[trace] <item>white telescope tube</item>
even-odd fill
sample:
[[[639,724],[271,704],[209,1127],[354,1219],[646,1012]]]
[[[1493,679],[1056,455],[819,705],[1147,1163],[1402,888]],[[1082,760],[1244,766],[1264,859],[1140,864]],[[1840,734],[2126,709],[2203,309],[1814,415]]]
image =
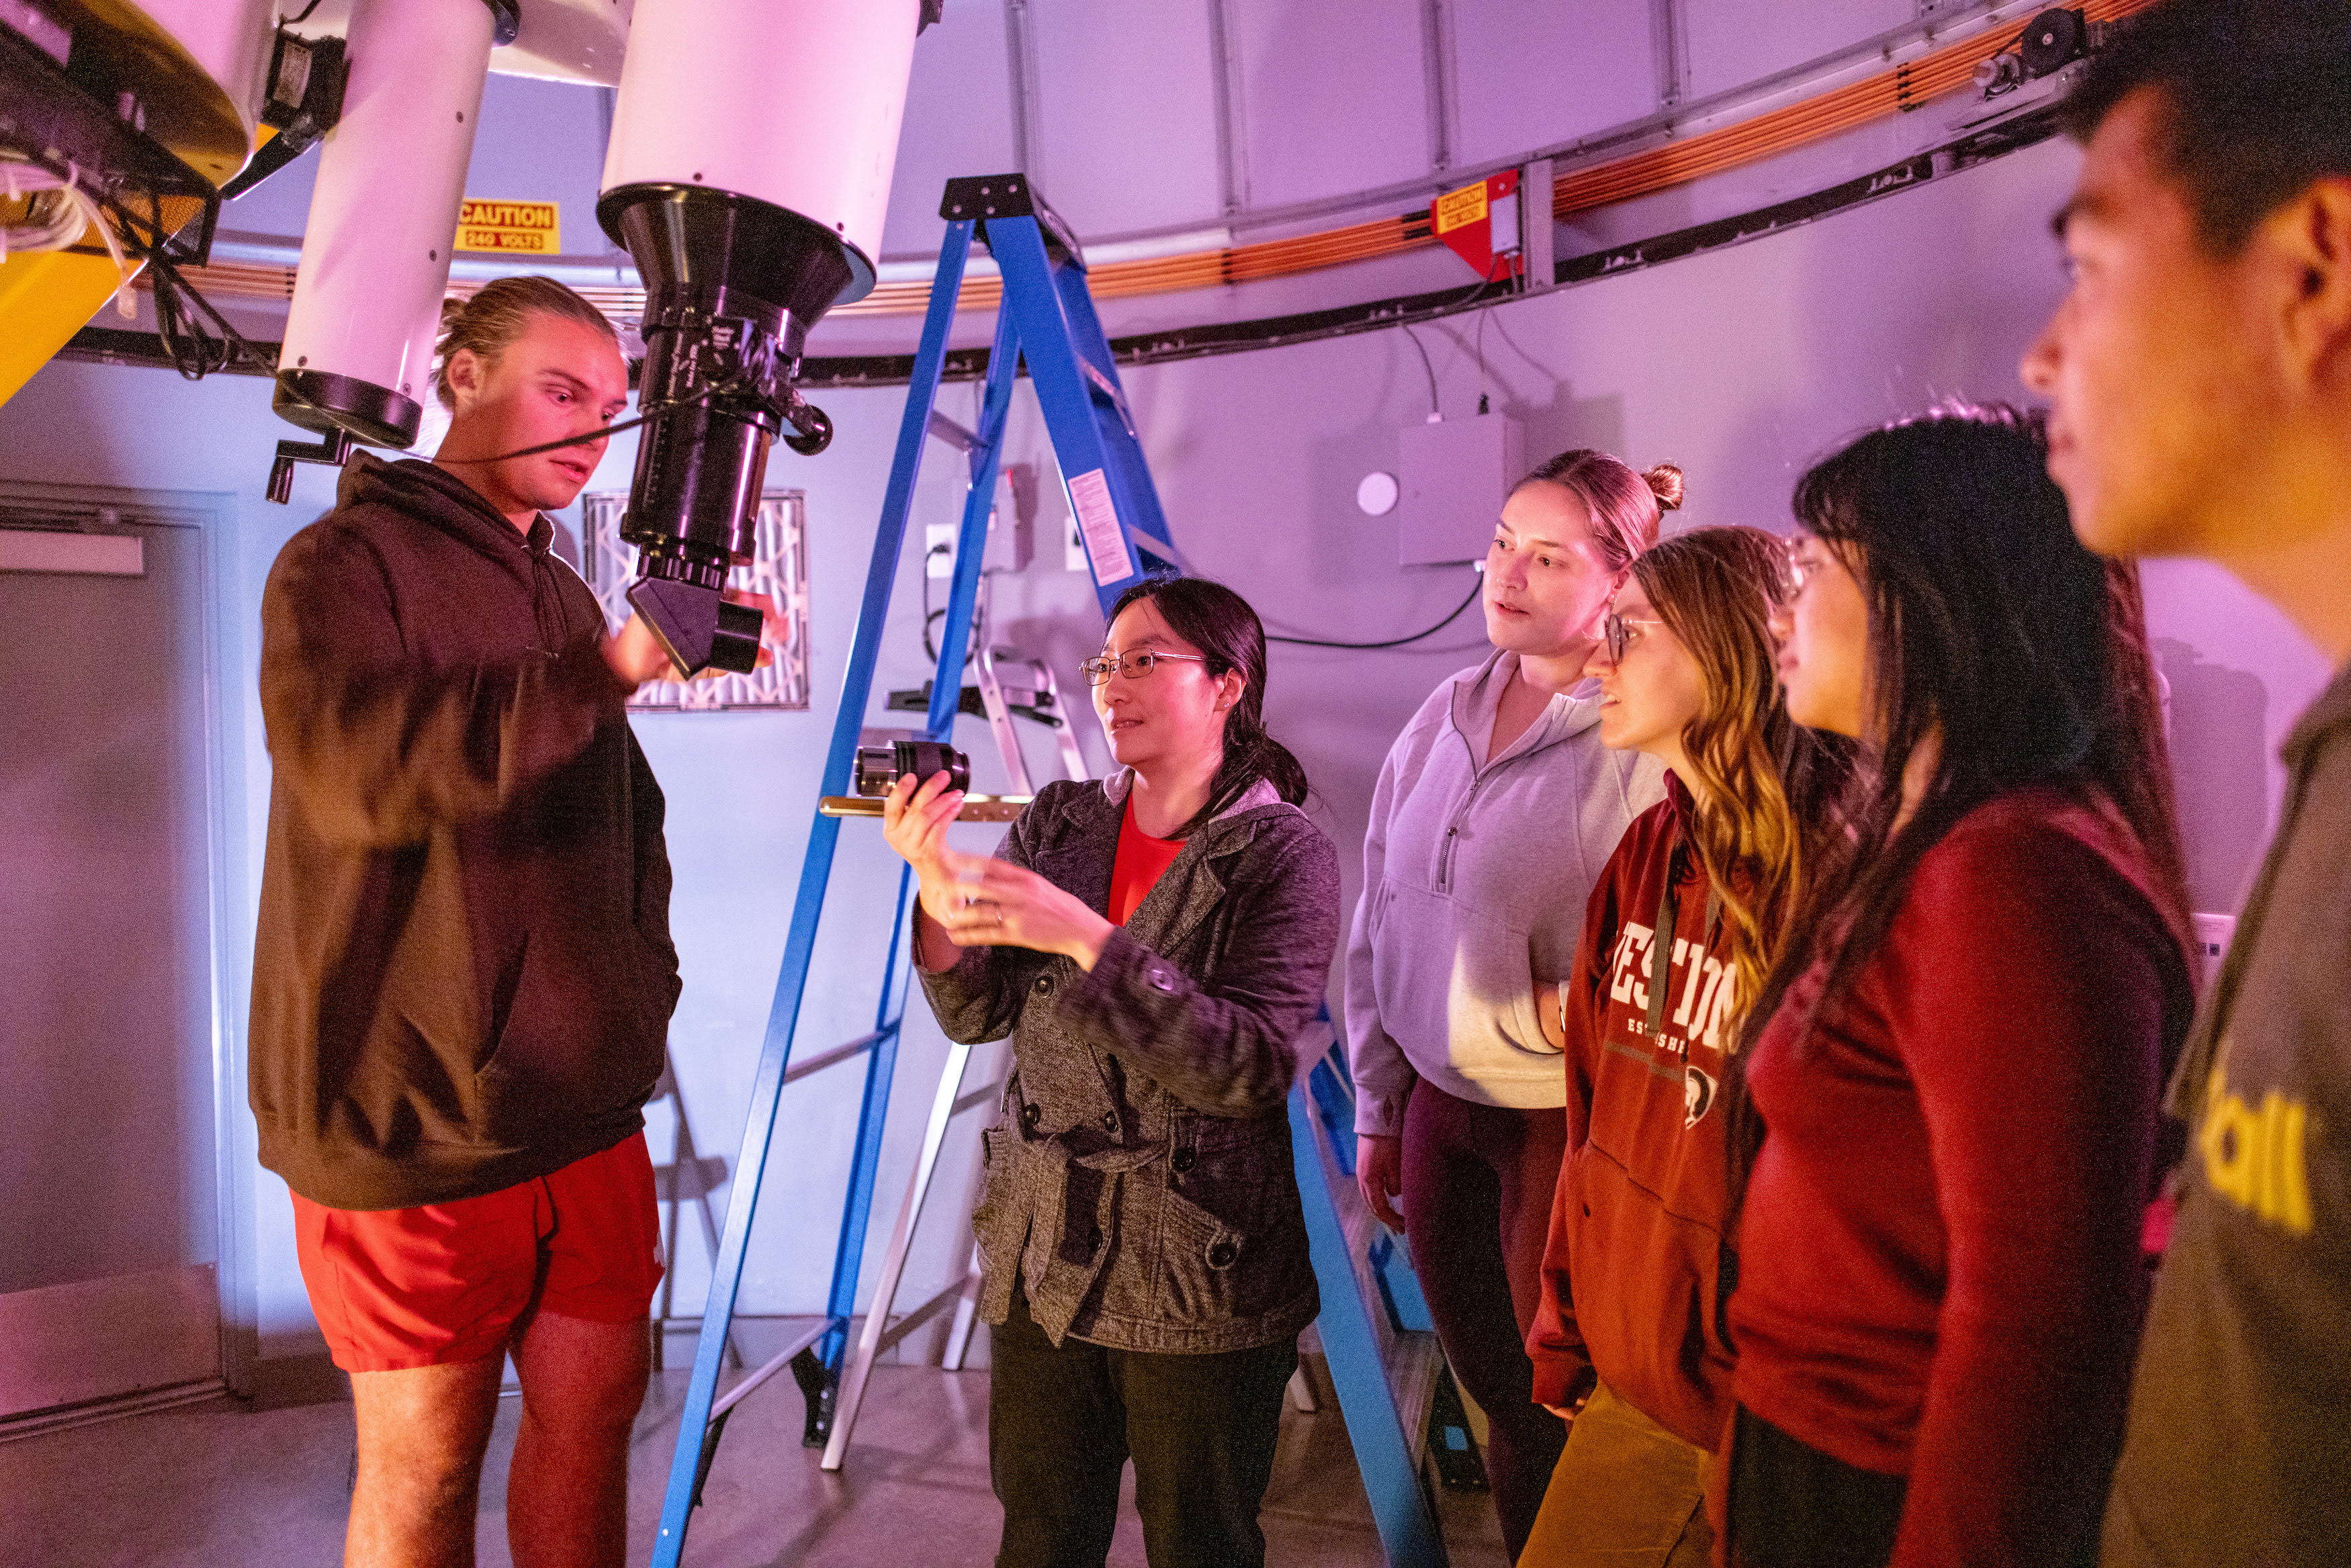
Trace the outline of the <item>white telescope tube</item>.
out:
[[[341,119],[325,139],[281,355],[276,411],[298,426],[322,433],[340,429],[364,443],[405,448],[416,438],[429,373],[493,38],[494,16],[485,0],[353,0],[348,36],[349,78]]]
[[[650,184],[695,186],[757,199],[796,213],[831,232],[848,251],[852,280],[835,304],[862,297],[872,286],[920,14],[919,0],[637,0],[601,184],[604,192]]]
[[[630,250],[646,291],[639,406],[653,421],[642,439],[621,536],[639,550],[638,578],[628,597],[681,670],[753,669],[759,619],[721,597],[731,563],[747,556],[771,440],[813,457],[831,438],[831,421],[794,387],[808,329],[831,307],[872,290],[921,0],[638,0],[597,210],[603,229]]]

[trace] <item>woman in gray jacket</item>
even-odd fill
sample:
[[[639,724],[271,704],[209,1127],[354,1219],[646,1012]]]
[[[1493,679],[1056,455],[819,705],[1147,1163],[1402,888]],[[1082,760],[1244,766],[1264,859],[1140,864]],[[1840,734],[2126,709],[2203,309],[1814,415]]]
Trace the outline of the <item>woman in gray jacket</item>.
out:
[[[1579,449],[1552,459],[1520,483],[1504,504],[1486,561],[1483,606],[1493,655],[1436,689],[1392,747],[1375,787],[1365,843],[1365,873],[1346,961],[1346,1025],[1357,1091],[1358,1181],[1379,1218],[1403,1231],[1453,1375],[1489,1416],[1487,1472],[1510,1556],[1520,1555],[1565,1438],[1563,1423],[1532,1400],[1532,1367],[1522,1345],[1540,1298],[1540,1269],[1566,1133],[1562,1059],[1541,1032],[1530,974],[1553,983],[1571,975],[1588,894],[1631,819],[1665,797],[1656,762],[1601,745],[1598,696],[1576,692],[1610,598],[1680,494],[1680,471],[1666,465],[1638,475],[1612,455]]]
[[[998,1568],[1097,1568],[1110,1549],[1123,1464],[1132,1456],[1147,1552],[1154,1566],[1262,1563],[1258,1511],[1270,1476],[1283,1388],[1296,1363],[1296,1336],[1319,1310],[1284,1107],[1296,1068],[1293,1043],[1321,1004],[1340,927],[1336,850],[1300,809],[1304,771],[1262,728],[1265,640],[1256,614],[1230,589],[1196,578],[1139,584],[1116,603],[1102,655],[1084,666],[1119,771],[1105,782],[1050,784],[1013,826],[992,861],[948,849],[944,836],[961,803],[942,775],[901,779],[885,806],[885,835],[920,876],[915,954],[925,992],[946,1034],[969,1043],[1012,1035],[1015,1061],[1001,1122],[987,1133],[984,1192],[975,1216],[992,1339],[990,1464],[1005,1518]]]

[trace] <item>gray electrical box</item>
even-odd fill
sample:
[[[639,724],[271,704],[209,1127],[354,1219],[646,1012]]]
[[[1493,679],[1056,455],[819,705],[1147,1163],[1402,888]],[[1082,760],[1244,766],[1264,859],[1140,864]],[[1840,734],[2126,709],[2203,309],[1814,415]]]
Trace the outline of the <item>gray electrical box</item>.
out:
[[[1525,472],[1521,426],[1505,415],[1489,414],[1405,428],[1399,434],[1399,560],[1402,565],[1458,563],[1484,556],[1502,504]]]

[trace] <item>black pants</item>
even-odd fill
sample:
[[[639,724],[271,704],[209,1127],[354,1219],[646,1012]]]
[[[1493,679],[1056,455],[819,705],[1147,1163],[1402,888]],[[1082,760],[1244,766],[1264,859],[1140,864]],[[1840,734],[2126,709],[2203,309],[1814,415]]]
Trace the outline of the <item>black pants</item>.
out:
[[[1506,1548],[1514,1561],[1523,1551],[1566,1440],[1567,1424],[1532,1401],[1533,1369],[1523,1345],[1540,1299],[1540,1270],[1567,1134],[1564,1110],[1520,1110],[1466,1102],[1424,1080],[1413,1085],[1403,1126],[1403,1210],[1414,1264],[1441,1346],[1456,1379],[1488,1415],[1487,1469]]]
[[[1729,1561],[1737,1568],[1881,1568],[1892,1558],[1907,1501],[1907,1478],[1856,1469],[1802,1441],[1740,1407],[1735,1413],[1728,1501]],[[2052,1537],[2038,1546],[2065,1545],[2064,1553],[2043,1551],[2035,1560],[2064,1563],[2068,1568],[2095,1568],[2099,1553],[2095,1516],[2082,1535],[2068,1542]]]
[[[1728,1499],[1729,1560],[1740,1568],[1881,1568],[1891,1558],[1907,1494],[1907,1477],[1861,1470],[1808,1445],[1741,1407],[1736,1408]]]
[[[990,1475],[1006,1516],[997,1568],[1102,1568],[1113,1539],[1123,1471],[1130,1455],[1135,1464],[1137,1505],[1152,1568],[1260,1568],[1265,1550],[1257,1515],[1270,1475],[1284,1387],[1297,1364],[1295,1340],[1240,1352],[1193,1355],[1120,1351],[1067,1339],[1056,1349],[1030,1315],[1024,1292],[1015,1287],[1008,1320],[991,1334]]]

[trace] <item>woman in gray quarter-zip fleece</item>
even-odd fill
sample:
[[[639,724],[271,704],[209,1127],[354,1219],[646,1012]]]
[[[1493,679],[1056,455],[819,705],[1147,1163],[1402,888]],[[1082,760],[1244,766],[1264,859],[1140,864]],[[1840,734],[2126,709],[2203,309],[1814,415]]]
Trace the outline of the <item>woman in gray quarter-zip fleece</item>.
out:
[[[1564,1440],[1564,1424],[1532,1400],[1532,1370],[1522,1343],[1536,1307],[1551,1199],[1565,1147],[1564,1075],[1536,1020],[1530,974],[1552,983],[1570,975],[1590,888],[1633,817],[1665,797],[1655,761],[1604,748],[1596,730],[1601,699],[1577,688],[1608,600],[1680,493],[1680,473],[1667,464],[1642,476],[1606,453],[1573,450],[1542,465],[1505,503],[1486,562],[1484,608],[1493,655],[1436,690],[1393,745],[1375,787],[1365,843],[1365,874],[1345,964],[1346,1031],[1357,1091],[1358,1180],[1375,1214],[1403,1231],[1453,1375],[1490,1417],[1486,1465],[1507,1548],[1520,1554]]]
[[[1238,596],[1214,583],[1180,578],[1138,585],[1115,606],[1102,655],[1085,668],[1119,771],[1102,784],[1055,782],[1016,821],[992,861],[954,852],[940,836],[960,801],[903,779],[885,809],[885,833],[923,879],[915,951],[927,1000],[949,1037],[970,1043],[1012,1035],[1014,1061],[973,1221],[983,1261],[982,1315],[991,1324],[990,1470],[1006,1517],[998,1568],[1102,1563],[1114,1531],[1123,1468],[1131,1454],[1149,1561],[1252,1568],[1264,1561],[1258,1510],[1270,1474],[1282,1392],[1318,1304],[1284,1105],[1297,1069],[1295,1042],[1322,1002],[1341,925],[1337,851],[1297,805],[1307,791],[1302,768],[1262,728],[1265,642],[1257,617]]]

